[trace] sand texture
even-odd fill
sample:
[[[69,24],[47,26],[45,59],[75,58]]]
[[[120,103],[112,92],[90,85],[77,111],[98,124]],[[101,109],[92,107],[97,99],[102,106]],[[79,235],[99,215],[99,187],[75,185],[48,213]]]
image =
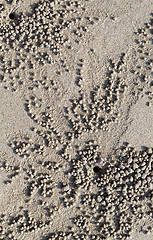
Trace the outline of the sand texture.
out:
[[[0,7],[0,240],[140,240],[153,240],[153,4],[152,0],[20,0],[0,0]]]

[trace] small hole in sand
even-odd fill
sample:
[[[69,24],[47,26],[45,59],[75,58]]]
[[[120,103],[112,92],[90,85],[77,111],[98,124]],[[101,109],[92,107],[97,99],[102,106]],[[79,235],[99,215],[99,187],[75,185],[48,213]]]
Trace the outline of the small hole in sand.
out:
[[[15,19],[15,14],[14,13],[10,13],[9,16],[9,17],[11,20]]]
[[[93,170],[95,173],[99,173],[100,172],[100,168],[97,166],[96,165],[93,169]]]

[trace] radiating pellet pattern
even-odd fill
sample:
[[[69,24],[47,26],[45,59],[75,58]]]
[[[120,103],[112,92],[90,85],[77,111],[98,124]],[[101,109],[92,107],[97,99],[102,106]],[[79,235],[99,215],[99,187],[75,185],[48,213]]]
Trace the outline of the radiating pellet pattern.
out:
[[[153,82],[152,81],[153,71],[152,73],[153,67],[152,69],[153,61],[152,49],[153,43],[152,35],[153,33],[153,22],[152,13],[150,13],[150,21],[146,22],[143,27],[139,28],[135,33],[134,31],[135,37],[135,43],[136,47],[135,48],[137,59],[136,65],[130,70],[136,80],[135,83],[139,92],[142,93],[148,97],[146,104],[148,106],[152,106],[152,98],[153,94],[152,89]],[[132,93],[135,94],[135,93],[136,92]]]
[[[28,69],[34,69],[42,67],[45,65],[54,65],[57,58],[58,62],[61,54],[65,55],[62,50],[67,49],[71,49],[71,41],[79,41],[75,38],[81,38],[87,30],[87,26],[84,26],[85,22],[85,13],[84,1],[47,1],[39,1],[32,6],[31,13],[20,12],[16,14],[13,9],[17,9],[17,2],[13,3],[10,2],[9,7],[2,4],[0,6],[1,12],[4,12],[4,18],[2,14],[0,23],[1,29],[0,37],[2,44],[0,48],[2,53],[1,58],[1,68],[0,79],[3,83],[4,87],[9,90],[16,91],[17,88],[21,87],[20,80],[23,84],[27,84],[24,79],[21,81],[21,74],[25,74]],[[20,76],[19,83],[17,80],[17,72]],[[70,33],[71,37],[67,37]]]
[[[12,148],[12,152],[17,159],[19,164],[10,164],[9,159],[1,160],[0,169],[5,177],[4,184],[8,187],[14,187],[18,180],[23,181],[22,191],[24,205],[10,213],[0,214],[0,240],[17,240],[24,236],[28,239],[37,239],[41,240],[58,239],[66,240],[75,239],[85,240],[104,239],[128,239],[137,223],[143,233],[152,235],[152,228],[153,208],[152,204],[153,194],[153,148],[144,147],[142,151],[138,151],[127,143],[120,147],[116,144],[112,151],[106,154],[101,154],[102,148],[97,140],[93,140],[96,133],[102,132],[111,133],[112,128],[117,125],[120,119],[120,108],[124,102],[130,107],[134,101],[138,100],[143,94],[148,96],[147,107],[152,105],[152,19],[136,32],[135,47],[133,51],[135,62],[126,63],[131,60],[128,52],[122,52],[116,61],[108,57],[105,77],[99,81],[94,80],[94,87],[87,88],[87,66],[86,54],[79,56],[74,64],[73,50],[77,51],[83,46],[87,46],[86,40],[89,30],[99,19],[95,16],[87,16],[86,7],[90,1],[55,1],[39,1],[31,7],[31,13],[19,12],[16,8],[20,1],[5,1],[8,5],[0,4],[0,39],[1,43],[0,50],[0,81],[5,90],[14,93],[18,90],[22,95],[23,108],[31,122],[30,129],[19,132],[9,137],[8,145]],[[70,89],[65,85],[64,78],[71,76],[71,88],[76,87],[76,96],[71,91],[71,100],[67,95]],[[127,78],[128,74],[133,74],[133,81],[129,82]],[[95,56],[95,50],[90,48],[89,52]],[[131,67],[130,72],[127,67],[128,63]],[[128,95],[133,96],[126,99]]]
[[[67,107],[67,111],[66,118],[68,121],[71,129],[73,131],[69,133],[69,137],[73,138],[77,138],[81,134],[84,132],[93,132],[101,129],[105,131],[110,131],[109,125],[114,122],[117,117],[118,113],[117,107],[122,99],[126,86],[124,79],[120,79],[120,77],[113,78],[112,75],[113,71],[108,69],[107,73],[108,77],[101,86],[99,85],[92,90],[91,91],[88,99],[83,90],[79,90],[80,95],[78,99],[71,99],[71,107]],[[120,64],[118,63],[116,68],[119,68]],[[79,77],[79,81],[83,78]],[[117,71],[119,70],[114,70]]]
[[[126,146],[121,146],[121,150],[118,148],[117,154],[111,159],[105,163],[98,173],[93,173],[93,167],[96,162],[97,154],[93,155],[95,147],[93,146],[89,146],[79,152],[77,158],[72,162],[73,170],[71,170],[73,178],[71,177],[73,184],[77,185],[76,189],[80,188],[84,190],[84,194],[82,194],[80,203],[83,205],[82,212],[85,217],[90,210],[89,217],[94,216],[94,223],[93,228],[99,231],[99,235],[102,239],[113,236],[113,238],[122,239],[127,239],[132,229],[135,219],[145,219],[145,215],[150,215],[150,223],[152,220],[152,182],[152,170],[153,166],[152,157],[152,149],[145,148],[145,150],[138,152],[127,144]],[[74,219],[73,223],[78,227],[82,228],[84,232],[88,232],[85,223],[87,219],[83,217],[78,216]],[[98,188],[97,193],[86,192],[85,189],[92,189],[92,183]],[[87,172],[87,166],[90,165],[90,173]],[[92,224],[86,224],[88,225],[92,226]]]

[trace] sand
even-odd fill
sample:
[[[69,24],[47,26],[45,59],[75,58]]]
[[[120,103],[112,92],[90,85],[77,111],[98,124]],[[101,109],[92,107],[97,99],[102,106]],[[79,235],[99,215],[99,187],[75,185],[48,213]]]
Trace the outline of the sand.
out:
[[[153,134],[153,56],[152,51],[153,37],[153,6],[151,0],[119,1],[84,0],[70,1],[46,0],[42,1],[32,0],[1,0],[0,5],[0,140],[0,240],[44,240],[55,239],[59,240],[84,239],[88,240],[97,239],[112,240],[116,239],[149,240],[153,239]]]

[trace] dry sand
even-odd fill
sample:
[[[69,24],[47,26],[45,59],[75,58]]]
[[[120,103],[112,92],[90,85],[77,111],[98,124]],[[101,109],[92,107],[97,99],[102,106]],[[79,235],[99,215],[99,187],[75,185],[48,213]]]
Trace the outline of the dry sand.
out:
[[[115,0],[79,0],[75,1],[55,0],[1,0],[0,5],[0,139],[0,240],[46,240],[53,239],[60,240],[84,239],[88,240],[101,239],[112,240],[116,239],[153,240],[153,91],[153,4],[151,0]]]

